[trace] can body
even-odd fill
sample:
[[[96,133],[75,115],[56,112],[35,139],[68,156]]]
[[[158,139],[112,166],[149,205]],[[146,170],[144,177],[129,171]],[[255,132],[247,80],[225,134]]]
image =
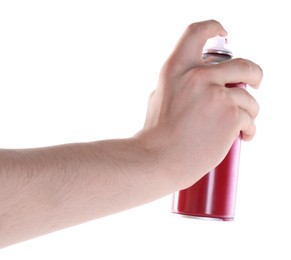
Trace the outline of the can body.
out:
[[[228,221],[233,220],[234,216],[236,196],[239,163],[241,139],[239,136],[234,142],[228,153],[222,162],[214,169],[209,172],[191,187],[177,192],[173,194],[172,212],[189,217]],[[231,59],[232,55],[231,52],[225,52],[224,48],[222,52],[214,48],[205,51],[203,59],[210,63],[219,63],[223,61]],[[241,83],[237,84],[232,84],[226,87],[244,87],[245,85]]]
[[[237,184],[238,174],[239,158],[241,139],[237,138],[223,161],[214,169],[208,173],[192,186],[186,189],[176,192],[173,196],[172,212],[175,213],[200,218],[208,218],[227,221],[233,220],[234,216]]]

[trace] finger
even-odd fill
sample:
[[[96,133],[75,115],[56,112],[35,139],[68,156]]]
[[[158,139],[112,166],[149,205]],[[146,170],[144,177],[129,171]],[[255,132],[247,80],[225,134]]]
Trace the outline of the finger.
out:
[[[263,72],[261,67],[251,61],[244,59],[238,58],[240,59],[235,59],[224,62],[216,65],[212,67],[214,71],[213,78],[217,80],[221,84],[237,83],[242,82],[251,86],[254,88],[258,88],[262,80],[263,76]]]
[[[252,140],[256,132],[256,126],[253,119],[248,115],[245,111],[241,110],[241,114],[243,119],[242,127],[241,128],[241,136],[242,140],[247,141],[248,141]]]
[[[245,89],[239,88],[229,88],[227,90],[231,98],[232,98],[239,108],[247,112],[253,119],[257,117],[260,108],[258,103],[253,96],[248,93]]]
[[[251,141],[255,135],[256,131],[256,126],[253,121],[252,125],[251,123],[248,128],[241,132],[241,136],[242,140],[247,141]]]
[[[188,26],[177,45],[169,59],[171,66],[175,67],[175,72],[178,73],[184,72],[196,66],[203,64],[202,55],[202,51],[205,44],[208,39],[214,37],[218,35],[226,37],[227,33],[220,23],[214,20],[209,20],[191,24]]]

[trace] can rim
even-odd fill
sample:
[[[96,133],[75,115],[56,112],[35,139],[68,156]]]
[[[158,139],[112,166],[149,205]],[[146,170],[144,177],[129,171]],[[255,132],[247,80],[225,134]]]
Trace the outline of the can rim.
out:
[[[227,55],[231,57],[233,56],[232,52],[228,50],[224,49],[226,50],[216,49],[205,49],[207,50],[203,50],[203,54],[220,54]]]

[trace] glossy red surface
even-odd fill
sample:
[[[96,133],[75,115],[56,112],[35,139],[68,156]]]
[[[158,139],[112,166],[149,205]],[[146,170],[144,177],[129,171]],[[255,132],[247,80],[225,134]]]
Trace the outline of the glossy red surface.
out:
[[[240,147],[241,139],[237,138],[224,160],[214,169],[192,186],[184,190],[179,191],[174,194],[173,201],[172,212],[179,214],[196,217],[203,217],[219,219],[226,221],[234,219],[236,194],[239,162]]]

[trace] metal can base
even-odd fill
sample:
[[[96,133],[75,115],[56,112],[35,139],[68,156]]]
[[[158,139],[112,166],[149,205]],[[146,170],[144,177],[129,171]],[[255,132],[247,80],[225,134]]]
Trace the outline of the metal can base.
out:
[[[187,218],[200,220],[217,221],[231,221],[235,220],[233,218],[229,218],[214,216],[204,215],[206,216],[202,215],[192,215],[183,213],[175,212],[171,212],[175,215],[181,217]]]

